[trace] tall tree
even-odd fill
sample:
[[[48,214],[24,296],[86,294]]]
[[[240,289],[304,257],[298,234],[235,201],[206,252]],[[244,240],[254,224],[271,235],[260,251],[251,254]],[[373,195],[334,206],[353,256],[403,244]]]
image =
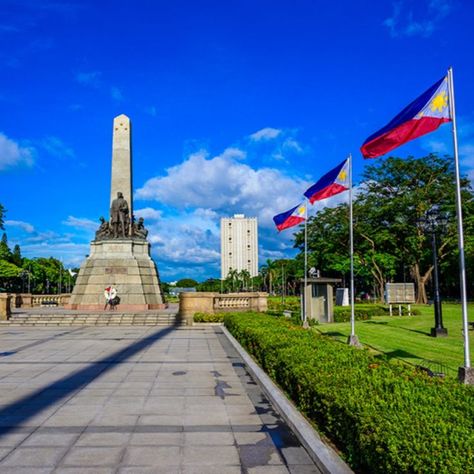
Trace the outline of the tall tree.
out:
[[[10,249],[8,245],[8,241],[7,234],[3,233],[0,243],[0,259],[2,260],[11,261],[12,254]]]
[[[378,296],[382,296],[385,284],[397,276],[402,281],[408,273],[416,283],[418,303],[427,303],[426,285],[433,272],[430,237],[419,221],[434,204],[451,214],[451,220],[440,240],[439,257],[442,265],[456,267],[457,249],[457,235],[455,217],[454,173],[453,160],[448,157],[441,158],[432,154],[418,159],[411,157],[404,159],[390,157],[384,160],[376,160],[365,169],[362,182],[354,199],[354,245],[355,275],[359,285],[373,286]],[[349,271],[348,228],[348,208],[345,203],[335,208],[325,208],[308,221],[308,243],[310,265],[327,272],[347,276]],[[468,261],[472,266],[474,250],[474,239],[469,237],[474,229],[473,214],[474,210],[473,195],[467,180],[462,179],[462,190],[465,228],[469,230],[466,241]],[[301,231],[296,234],[295,247],[303,248],[304,236]]]
[[[21,250],[19,244],[16,244],[14,247],[11,259],[11,262],[20,267],[22,265],[22,261]]]
[[[378,246],[388,250],[397,260],[399,265],[407,265],[417,288],[417,303],[427,303],[426,285],[433,272],[431,249],[429,244],[430,238],[425,229],[420,225],[420,221],[433,205],[439,205],[441,209],[449,212],[452,218],[439,245],[439,257],[441,261],[456,250],[457,237],[455,217],[455,197],[454,164],[451,157],[442,158],[431,154],[425,157],[417,159],[412,157],[405,159],[391,157],[387,159],[378,161],[366,168],[363,174],[363,183],[364,191],[357,200],[365,208],[367,225],[373,229],[369,237],[378,242]],[[462,179],[463,198],[467,209],[472,207],[472,193],[468,180]]]

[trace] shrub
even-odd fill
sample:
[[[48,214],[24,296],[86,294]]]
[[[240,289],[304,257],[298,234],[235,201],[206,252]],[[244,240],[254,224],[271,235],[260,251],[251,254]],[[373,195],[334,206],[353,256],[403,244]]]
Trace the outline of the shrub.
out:
[[[222,323],[224,320],[224,313],[210,313],[198,312],[194,314],[193,319],[194,322],[215,323]]]
[[[366,473],[457,473],[474,472],[474,388],[462,385],[452,380],[432,378],[414,369],[374,358],[368,351],[354,348],[294,325],[290,321],[256,313],[239,314],[233,313],[225,315],[225,325],[261,366],[288,395],[305,415],[335,443],[355,470]]]

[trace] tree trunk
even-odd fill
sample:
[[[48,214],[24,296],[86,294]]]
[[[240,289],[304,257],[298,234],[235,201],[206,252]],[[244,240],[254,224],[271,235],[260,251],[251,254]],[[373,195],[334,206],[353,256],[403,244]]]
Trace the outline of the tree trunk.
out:
[[[411,271],[413,279],[414,278],[417,291],[416,302],[418,304],[427,304],[428,300],[426,290],[426,283],[429,279],[433,270],[433,266],[430,266],[423,276],[421,275],[419,266],[418,262],[412,266]]]

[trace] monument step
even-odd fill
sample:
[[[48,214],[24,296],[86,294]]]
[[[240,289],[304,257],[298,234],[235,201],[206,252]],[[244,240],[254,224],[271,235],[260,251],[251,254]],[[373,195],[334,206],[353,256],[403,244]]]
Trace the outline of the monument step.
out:
[[[185,321],[180,318],[176,313],[153,312],[152,314],[134,313],[130,314],[122,313],[109,313],[73,314],[69,313],[61,314],[51,314],[29,313],[13,314],[10,320],[6,321],[0,321],[0,325],[29,326],[36,326],[40,327],[49,326],[122,326],[160,326],[185,325]]]

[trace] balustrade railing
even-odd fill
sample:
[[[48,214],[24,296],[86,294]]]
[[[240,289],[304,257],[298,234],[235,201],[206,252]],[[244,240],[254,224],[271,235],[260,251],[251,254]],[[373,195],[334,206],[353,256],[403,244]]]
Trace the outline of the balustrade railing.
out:
[[[26,308],[46,306],[63,306],[68,303],[71,295],[69,294],[57,294],[39,295],[27,294],[24,293],[20,294],[10,294],[11,300],[11,306],[14,308]]]
[[[237,297],[224,295],[220,295],[214,298],[214,307],[216,310],[235,309],[246,309],[250,308],[250,297]]]

